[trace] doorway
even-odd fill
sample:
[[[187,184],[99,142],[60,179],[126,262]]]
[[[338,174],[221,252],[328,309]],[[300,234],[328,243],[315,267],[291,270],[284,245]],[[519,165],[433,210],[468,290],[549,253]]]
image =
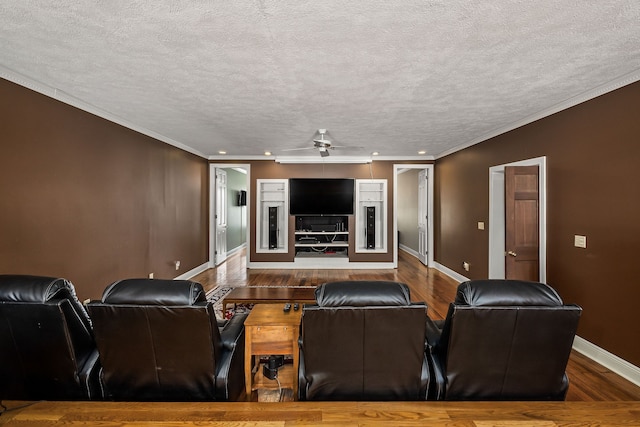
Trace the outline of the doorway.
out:
[[[415,238],[415,245],[408,244],[416,248],[407,248],[403,246],[403,249],[415,256],[425,265],[429,267],[433,266],[433,182],[433,165],[417,164],[400,164],[394,166],[394,194],[393,198],[394,206],[393,232],[394,246],[394,267],[398,266],[398,251],[400,246],[399,223],[406,216],[411,218],[411,225],[402,225],[401,229],[406,227],[408,233]],[[403,174],[410,172],[411,180],[415,179],[414,191],[407,197],[412,197],[416,204],[411,207],[412,212],[399,212],[404,208],[403,204],[404,200],[398,200],[398,196],[401,191],[398,186],[399,177]]]
[[[209,173],[209,213],[209,266],[212,268],[224,262],[228,254],[244,247],[249,247],[250,233],[245,229],[250,223],[249,219],[250,213],[250,164],[210,164]],[[243,198],[244,205],[239,202],[238,194],[241,189],[246,192]],[[246,252],[247,259],[250,251]]]
[[[506,234],[507,221],[505,214],[506,209],[505,198],[505,188],[507,181],[505,170],[509,167],[521,167],[536,166],[538,170],[538,252],[537,256],[539,277],[540,282],[546,283],[546,157],[540,157],[491,167],[489,173],[489,279],[506,279],[506,258],[509,252],[516,252],[511,248],[506,247],[507,232]]]

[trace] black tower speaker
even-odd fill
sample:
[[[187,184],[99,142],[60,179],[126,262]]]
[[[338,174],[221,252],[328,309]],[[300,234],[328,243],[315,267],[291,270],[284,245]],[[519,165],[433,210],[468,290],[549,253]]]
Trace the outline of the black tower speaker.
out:
[[[269,249],[276,249],[278,246],[278,238],[277,233],[278,229],[277,225],[278,219],[278,207],[269,207],[268,222],[268,245]]]
[[[246,206],[246,191],[244,190],[240,190],[238,193],[238,206]]]
[[[366,206],[366,227],[365,231],[366,241],[366,249],[375,249],[375,236],[376,232],[375,227],[375,206]]]

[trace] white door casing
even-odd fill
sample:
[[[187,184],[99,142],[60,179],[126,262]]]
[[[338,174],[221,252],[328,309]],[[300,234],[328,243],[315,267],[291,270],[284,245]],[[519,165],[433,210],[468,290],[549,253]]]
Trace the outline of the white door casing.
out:
[[[433,203],[433,186],[434,164],[394,164],[393,203],[393,249],[394,259],[393,264],[396,268],[398,264],[398,226],[397,228],[398,206],[397,200],[398,194],[398,176],[402,170],[409,169],[420,169],[425,172],[426,180],[425,188],[426,192],[424,204],[426,202],[426,232],[425,236],[426,266],[431,267],[435,266],[433,255],[433,212],[434,208]]]
[[[227,172],[220,168],[216,168],[215,173],[215,205],[214,216],[216,229],[215,232],[215,253],[214,260],[216,266],[225,261],[227,256],[227,241],[226,237],[227,225]]]
[[[428,199],[429,195],[428,188],[428,175],[427,170],[420,170],[418,174],[418,253],[420,261],[425,265],[428,265],[428,221],[429,217],[428,212]]]

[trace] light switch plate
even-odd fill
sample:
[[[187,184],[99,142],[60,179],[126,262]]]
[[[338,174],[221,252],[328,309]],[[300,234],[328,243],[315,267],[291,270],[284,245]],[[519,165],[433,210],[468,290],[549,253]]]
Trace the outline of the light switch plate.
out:
[[[484,230],[485,228],[485,223],[483,222],[479,222],[478,221],[477,226],[479,230]]]
[[[579,235],[575,235],[574,238],[574,246],[577,247],[582,248],[586,248],[587,246],[586,236]]]

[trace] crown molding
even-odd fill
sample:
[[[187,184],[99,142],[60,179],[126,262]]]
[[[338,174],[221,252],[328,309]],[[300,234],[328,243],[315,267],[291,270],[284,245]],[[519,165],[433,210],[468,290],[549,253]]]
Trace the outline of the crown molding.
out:
[[[362,157],[352,156],[331,156],[327,157],[295,156],[276,156],[274,160],[278,163],[308,164],[325,163],[347,163],[356,164],[371,163],[372,161],[371,157],[361,156]]]
[[[288,156],[270,156],[258,155],[238,156],[214,155],[208,156],[197,150],[187,145],[133,123],[73,96],[63,91],[40,82],[0,65],[0,77],[14,83],[122,126],[208,160],[273,160],[285,163],[369,163],[373,161],[379,161],[436,160],[467,148],[556,113],[562,111],[640,80],[640,68],[612,81],[561,102],[551,107],[505,126],[498,128],[468,142],[458,145],[433,156],[392,156],[358,157],[341,157],[319,158],[301,156],[285,160]]]
[[[417,162],[426,161],[431,161],[435,160],[434,156],[430,155],[426,155],[404,156],[381,156],[379,155],[372,158],[373,161],[419,161]]]
[[[0,78],[2,78],[69,105],[139,133],[150,137],[175,147],[203,158],[207,158],[204,154],[187,145],[174,140],[158,133],[132,123],[120,117],[110,113],[58,89],[42,83],[0,65]]]
[[[577,95],[532,115],[503,127],[501,127],[461,145],[456,146],[437,155],[434,159],[439,159],[490,139],[497,136],[531,123],[595,98],[623,87],[636,82],[640,80],[640,69],[637,69],[617,79]]]
[[[254,155],[210,155],[207,160],[216,161],[241,161],[258,160],[267,161],[271,160],[271,161],[275,160],[276,156]]]

